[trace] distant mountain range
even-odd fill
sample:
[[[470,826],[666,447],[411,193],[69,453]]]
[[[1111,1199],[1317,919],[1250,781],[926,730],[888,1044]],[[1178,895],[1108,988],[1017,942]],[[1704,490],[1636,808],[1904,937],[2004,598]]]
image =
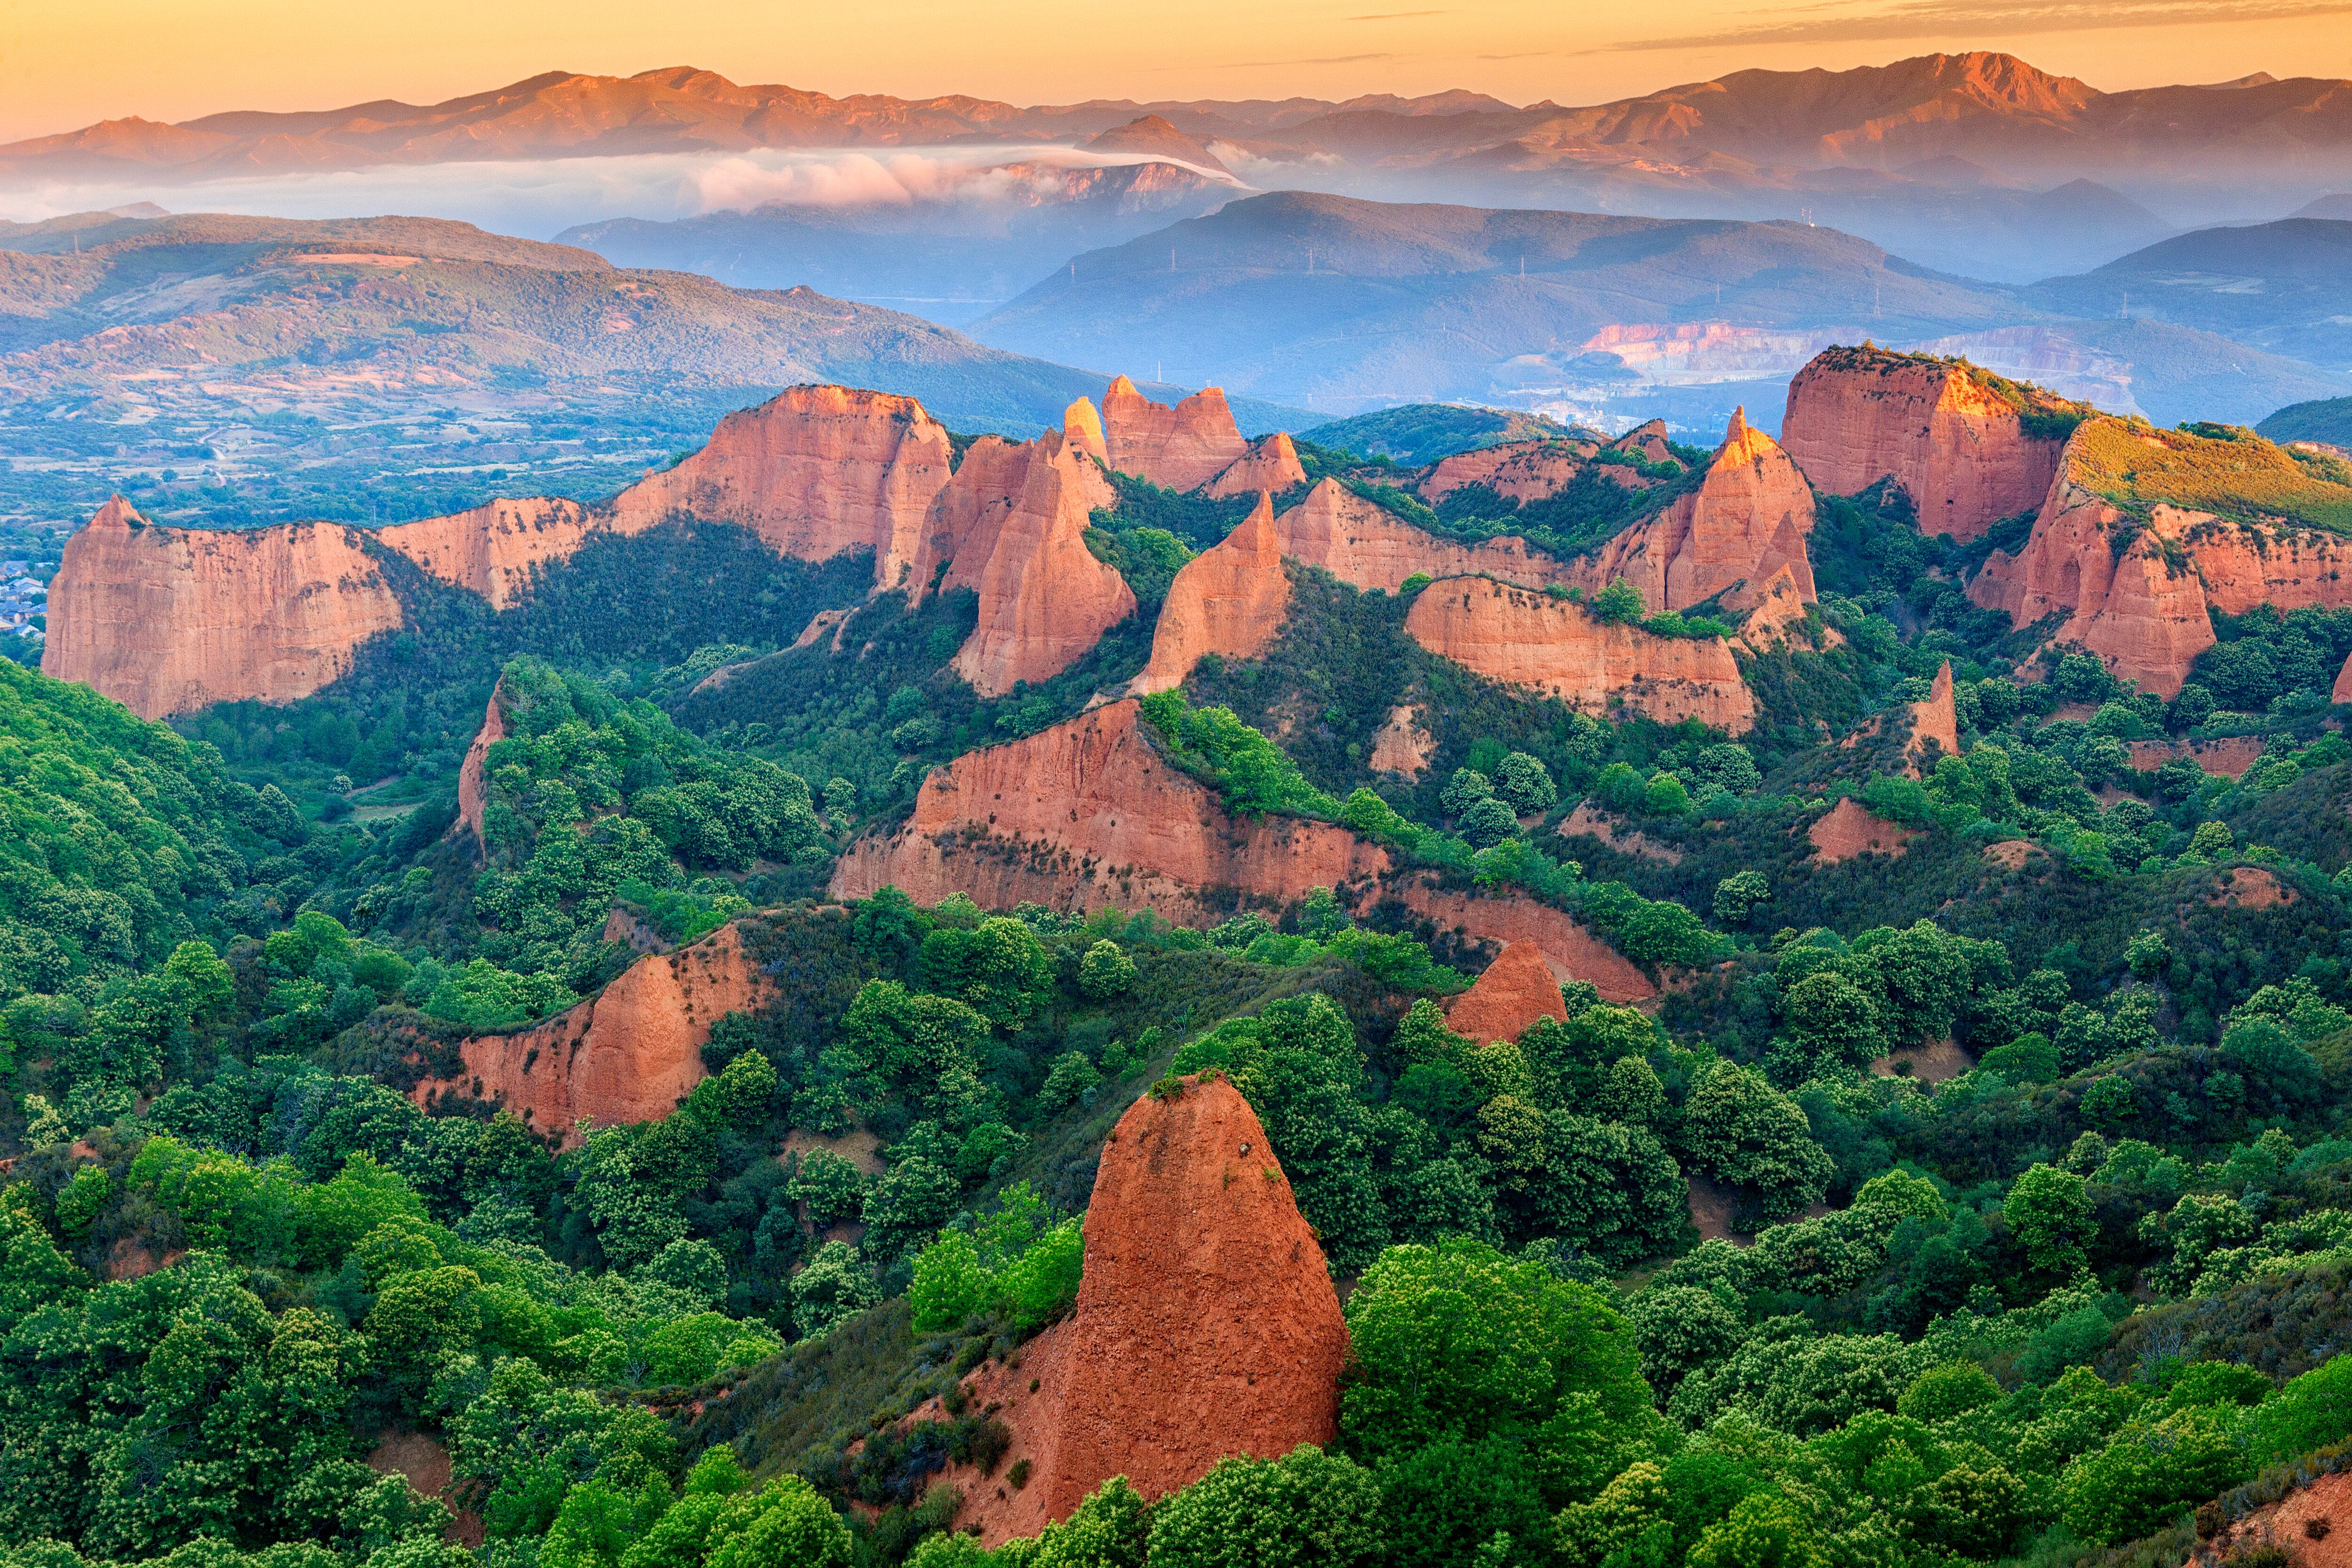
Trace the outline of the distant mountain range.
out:
[[[1575,420],[1662,416],[1691,429],[1717,423],[1738,402],[1765,423],[1775,418],[1787,377],[1826,344],[1872,339],[1958,353],[2117,412],[2141,412],[2166,423],[2187,418],[2258,419],[2283,403],[2352,391],[2345,376],[2213,334],[2225,323],[2078,319],[2065,308],[2066,289],[2081,284],[2084,313],[2116,314],[2106,284],[2063,278],[2020,291],[1928,273],[1848,234],[1796,224],[1634,218],[1430,204],[1388,204],[1289,192],[1244,199],[1125,244],[1081,256],[971,329],[980,340],[1022,353],[1085,364],[1163,362],[1171,380],[1213,379],[1238,392],[1342,414],[1402,402],[1499,402]],[[2273,228],[2326,230],[2352,226],[2307,223]]]
[[[1212,177],[1223,169],[1255,187],[1680,216],[1813,219],[1957,272],[2015,281],[2098,266],[2180,226],[2276,216],[2341,187],[2352,142],[2352,83],[2312,78],[2105,92],[2000,53],[1927,56],[1855,70],[1746,71],[1595,106],[1513,105],[1465,91],[1408,99],[1114,101],[1025,107],[971,98],[834,97],[780,86],[740,86],[712,72],[680,67],[620,78],[553,73],[432,106],[384,101],[308,113],[230,112],[173,125],[131,118],[0,147],[0,179],[77,180],[163,191],[179,183],[379,166],[619,156],[1086,146],[1101,161],[1186,162]]]
[[[397,517],[431,515],[531,487],[583,497],[615,488],[705,438],[719,415],[797,382],[836,382],[916,395],[953,429],[1028,434],[1058,423],[1072,399],[1103,393],[1107,377],[990,348],[929,321],[815,293],[737,290],[696,274],[619,269],[592,253],[424,218],[310,222],[213,215],[145,217],[97,214],[33,225],[0,225],[0,517],[85,515],[112,489],[130,489],[152,516]],[[1243,399],[1236,414],[1252,430],[1304,419]]]
[[[1028,161],[999,165],[919,201],[852,206],[769,204],[749,212],[723,211],[670,223],[623,218],[573,226],[557,236],[623,266],[698,271],[739,287],[788,287],[803,284],[835,296],[908,309],[958,326],[1004,302],[1077,253],[1119,244],[1177,219],[1212,212],[1237,193],[1232,183],[1177,162],[1157,162],[1078,167]]]

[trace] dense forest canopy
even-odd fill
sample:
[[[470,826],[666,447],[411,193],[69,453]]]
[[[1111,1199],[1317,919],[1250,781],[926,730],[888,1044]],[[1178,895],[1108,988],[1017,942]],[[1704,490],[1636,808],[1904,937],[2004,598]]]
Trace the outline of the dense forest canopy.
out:
[[[854,840],[899,824],[939,765],[1073,717],[1139,671],[1176,572],[1249,510],[1124,479],[1087,535],[1141,607],[1060,676],[983,700],[950,664],[975,623],[971,593],[865,602],[849,642],[794,646],[811,614],[858,603],[871,559],[782,564],[740,530],[685,526],[591,547],[500,613],[393,571],[410,620],[318,695],[146,723],[92,694],[0,662],[0,1568],[166,1561],[188,1568],[698,1568],[1320,1563],[1736,1568],[2164,1565],[2352,1449],[2352,753],[2332,698],[2352,612],[2227,616],[2177,697],[2159,701],[1966,600],[1964,582],[2013,525],[1967,547],[1922,537],[1898,489],[1822,498],[1810,549],[1822,596],[1789,643],[1738,656],[1760,712],[1743,736],[1532,697],[1427,653],[1403,628],[1423,580],[1369,592],[1292,562],[1285,624],[1254,659],[1214,657],[1140,706],[1139,744],[1244,822],[1320,821],[1444,892],[1522,898],[1578,921],[1661,992],[1636,1008],[1578,981],[1512,1040],[1456,1033],[1446,1011],[1492,951],[1360,886],[1224,904],[1188,926],[1143,909],[821,896]],[[1102,1140],[1129,1103],[1223,1077],[1255,1113],[1345,1294],[1353,1354],[1330,1446],[1227,1462],[1165,1499],[1108,1481],[1072,1517],[990,1552],[960,1529],[944,1470],[1020,1490],[1004,1422],[961,1391],[1073,1311]],[[546,1127],[465,1091],[468,1049],[572,1009],[640,959],[727,927],[768,988],[708,1025],[700,1081],[659,1119]],[[1310,446],[1307,462],[1433,532],[1586,549],[1678,493],[1680,465],[1521,507],[1475,486],[1434,509],[1405,504],[1392,465]],[[1949,664],[1958,751],[1916,754],[1909,715]],[[1902,852],[1835,859],[1812,836],[1834,810],[1874,818]],[[1400,707],[1425,727],[1426,763],[1411,777],[1373,761]],[[457,771],[489,702],[500,726],[461,819]],[[2234,437],[2209,430],[2165,444],[2200,474]],[[1643,616],[1597,593],[1576,613]]]

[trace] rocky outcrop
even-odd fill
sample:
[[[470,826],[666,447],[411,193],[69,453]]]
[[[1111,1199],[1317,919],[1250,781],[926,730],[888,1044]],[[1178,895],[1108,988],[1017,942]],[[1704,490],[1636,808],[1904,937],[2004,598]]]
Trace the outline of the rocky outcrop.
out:
[[[2215,643],[2210,612],[2241,614],[2264,602],[2286,612],[2307,605],[2352,606],[2352,542],[2332,534],[2284,525],[2236,521],[2143,497],[2128,511],[2094,486],[2103,473],[2110,486],[2143,444],[2153,452],[2143,489],[2156,489],[2174,447],[2196,444],[2196,438],[2102,419],[2078,426],[2026,542],[2015,555],[1994,551],[1969,589],[1973,602],[2005,612],[2021,627],[2052,616],[2063,618],[2050,640],[2095,653],[2116,675],[2168,697],[2178,693],[2198,655]]]
[[[1225,498],[1255,493],[1278,494],[1306,481],[1307,476],[1289,434],[1277,432],[1251,444],[1246,453],[1218,475],[1208,486],[1205,494],[1213,498]]]
[[[1550,1018],[1565,1022],[1568,1016],[1560,986],[1538,944],[1521,939],[1508,944],[1470,988],[1451,1003],[1446,1011],[1448,1028],[1480,1045],[1496,1040],[1514,1040],[1538,1019]]]
[[[1456,454],[1439,460],[1419,478],[1414,487],[1421,498],[1434,504],[1455,490],[1471,486],[1485,486],[1504,498],[1524,504],[1548,499],[1568,487],[1584,469],[1599,448],[1593,442],[1549,439],[1506,444]]]
[[[602,524],[588,509],[572,501],[536,497],[515,500],[501,499],[459,513],[382,528],[376,537],[440,580],[486,598],[495,609],[506,609],[529,591],[534,571],[542,565],[569,559]]]
[[[1387,853],[1337,825],[1280,816],[1245,822],[1230,818],[1214,795],[1163,760],[1146,734],[1134,699],[1104,706],[1033,737],[966,754],[925,779],[909,821],[893,832],[859,841],[837,863],[832,885],[835,897],[862,897],[890,883],[926,904],[961,891],[986,907],[1007,909],[1029,901],[1057,908],[1149,908],[1181,923],[1205,925],[1229,911],[1235,894],[1286,903],[1387,871]]]
[[[1906,757],[1906,770],[1918,775],[1932,768],[1935,758],[1960,755],[1951,665],[1948,658],[1942,663],[1931,685],[1927,699],[1909,705],[1911,721],[1910,738]]]
[[[1202,656],[1213,653],[1228,658],[1248,659],[1263,652],[1279,632],[1289,605],[1290,587],[1276,532],[1269,497],[1263,493],[1252,515],[1222,542],[1194,558],[1176,574],[1156,623],[1150,659],[1129,688],[1132,695],[1142,695],[1181,685]]]
[[[2352,655],[2348,655],[2332,686],[2331,701],[2338,705],[2352,703]]]
[[[473,738],[462,760],[458,781],[458,814],[450,834],[469,839],[478,856],[484,852],[483,812],[488,799],[487,754],[489,748],[507,737],[502,703],[503,683],[496,685],[487,704],[483,723]]]
[[[1108,464],[1108,447],[1101,420],[1092,402],[1083,396],[1071,403],[1066,411],[1062,428],[1066,441],[1081,452],[1099,463]]]
[[[1432,923],[1439,936],[1500,947],[1527,941],[1538,947],[1557,981],[1583,980],[1592,983],[1604,1001],[1621,1005],[1639,1004],[1656,997],[1657,989],[1641,969],[1565,912],[1528,898],[1476,895],[1435,885],[1417,877],[1383,891],[1413,915]]]
[[[1815,486],[1827,493],[1853,496],[1885,478],[1893,478],[1911,498],[1923,535],[1948,533],[1962,543],[1977,538],[1992,523],[2037,508],[2046,495],[2061,462],[2063,440],[2028,434],[2021,410],[1956,361],[1873,349],[1837,348],[1817,356],[1790,382],[1780,444]]]
[[[1016,446],[986,437],[968,451],[959,472],[933,506],[915,562],[914,580],[927,584],[936,576],[941,591],[969,586],[980,596],[978,623],[955,657],[953,667],[984,696],[1003,695],[1022,682],[1037,683],[1058,674],[1093,647],[1105,630],[1134,612],[1137,601],[1116,570],[1089,552],[1084,539],[1092,507],[1111,504],[1110,488],[1096,464],[1054,432]]]
[[[402,623],[401,608],[358,528],[328,522],[235,531],[173,528],[151,525],[116,497],[68,541],[49,594],[44,673],[85,685],[152,719],[224,700],[292,701],[323,688],[348,670],[359,643]]]
[[[877,588],[903,587],[911,572],[932,500],[951,477],[948,432],[912,398],[832,385],[792,388],[761,407],[728,415],[701,451],[620,494],[612,506],[612,527],[635,532],[679,514],[738,524],[756,531],[778,553],[815,560],[861,549],[873,550]]]
[[[1171,407],[1146,399],[1125,375],[1113,380],[1103,399],[1101,416],[1110,466],[1172,490],[1188,491],[1202,487],[1244,455],[1249,444],[1240,434],[1221,389],[1208,387]]]
[[[1761,653],[1794,641],[1805,642],[1808,601],[1790,568],[1785,564],[1777,569],[1753,597],[1756,601],[1740,628],[1738,641],[1752,652]],[[1822,628],[1824,638],[1843,642],[1832,628]]]
[[[1181,1094],[1136,1100],[1106,1140],[1085,1218],[1085,1270],[1076,1312],[1025,1343],[1007,1361],[986,1360],[963,1378],[964,1407],[988,1410],[1006,1427],[1012,1440],[994,1473],[950,1463],[940,1479],[965,1496],[954,1523],[991,1548],[1066,1517],[1106,1479],[1122,1473],[1148,1498],[1178,1490],[1225,1455],[1277,1457],[1304,1441],[1328,1445],[1337,1426],[1337,1377],[1348,1354],[1347,1332],[1317,1239],[1298,1214],[1286,1175],[1248,1104],[1222,1076],[1185,1080]],[[909,1423],[949,1418],[936,1399],[915,1410]],[[1026,1461],[1026,1485],[1008,1487],[1004,1466]]]
[[[1434,583],[1421,592],[1406,618],[1405,629],[1424,648],[1491,680],[1557,696],[1573,707],[1601,716],[1620,705],[1668,725],[1688,717],[1736,734],[1751,727],[1757,708],[1727,643],[1721,639],[1661,638],[1633,625],[1602,622],[1580,604],[1482,578],[1456,578]]]
[[[534,1028],[511,1034],[476,1037],[462,1043],[463,1071],[449,1079],[425,1079],[412,1091],[412,1099],[428,1110],[446,1096],[491,1102],[519,1113],[535,1131],[575,1144],[577,1122],[601,1126],[665,1117],[706,1074],[701,1051],[715,1022],[730,1011],[754,1009],[772,998],[772,985],[745,948],[740,925],[731,923],[689,947],[639,958],[595,997]]]
[[[1375,732],[1373,747],[1367,763],[1373,771],[1393,774],[1407,780],[1417,779],[1434,754],[1436,739],[1420,723],[1417,710],[1411,706],[1392,706],[1382,727]]]
[[[1813,846],[1813,858],[1824,863],[1836,863],[1868,852],[1899,856],[1906,852],[1909,840],[1917,835],[1916,831],[1880,819],[1850,797],[1841,798],[1832,809],[1808,827],[1808,839]]]
[[[1653,419],[1630,430],[1602,447],[1596,460],[1606,464],[1612,455],[1654,465],[1671,465],[1679,470],[1684,464],[1671,450],[1666,427],[1663,420]]]
[[[1650,612],[1683,610],[1736,588],[1723,601],[1731,609],[1749,609],[1779,570],[1787,568],[1803,601],[1818,597],[1805,544],[1815,519],[1811,489],[1785,453],[1768,436],[1747,424],[1743,412],[1736,410],[1721,445],[1699,486],[1609,541],[1601,550],[1579,562],[1570,580],[1595,592],[1621,578],[1640,592]]]
[[[1301,501],[1275,519],[1282,552],[1358,587],[1394,592],[1411,577],[1489,576],[1529,587],[1540,587],[1561,575],[1561,564],[1529,549],[1524,540],[1511,535],[1466,547],[1433,536],[1328,477],[1316,485]]]
[[[1043,1486],[1049,1516],[1062,1519],[1107,1478],[1123,1474],[1149,1499],[1178,1491],[1227,1454],[1275,1458],[1304,1442],[1328,1446],[1336,1435],[1339,1375],[1349,1356],[1349,1335],[1318,1242],[1298,1210],[1286,1174],[1251,1107],[1227,1080],[1192,1079],[1181,1094],[1137,1100],[1105,1142],[1086,1221],[1084,1276],[1064,1360],[1060,1432],[1030,1484]]]

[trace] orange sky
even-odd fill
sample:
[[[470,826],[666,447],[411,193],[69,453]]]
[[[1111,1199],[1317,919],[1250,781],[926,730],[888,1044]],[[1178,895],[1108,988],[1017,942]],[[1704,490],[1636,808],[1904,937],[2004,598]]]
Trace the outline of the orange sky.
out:
[[[1147,20],[1106,22],[1120,6],[1039,0],[890,0],[876,5],[785,0],[711,0],[669,7],[626,0],[413,0],[395,5],[321,5],[319,0],[0,0],[0,140],[40,134],[126,114],[179,120],[222,110],[327,108],[383,96],[425,103],[555,68],[618,74],[688,62],[747,81],[780,81],[830,92],[968,93],[1029,103],[1099,97],[1344,96],[1473,87],[1513,101],[1593,102],[1747,67],[1854,66],[1941,49],[2001,48],[2105,88],[2227,78],[2254,71],[2352,78],[2352,0],[1837,0],[1775,9],[1709,0],[1654,0],[1642,6],[1521,0],[1202,0],[1136,7]]]

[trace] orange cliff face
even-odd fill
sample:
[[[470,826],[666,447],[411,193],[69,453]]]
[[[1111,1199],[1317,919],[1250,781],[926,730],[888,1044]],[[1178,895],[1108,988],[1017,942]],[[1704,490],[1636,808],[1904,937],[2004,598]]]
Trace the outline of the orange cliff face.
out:
[[[740,925],[731,923],[688,948],[641,957],[596,996],[551,1019],[515,1034],[476,1037],[461,1045],[464,1070],[457,1078],[420,1082],[411,1096],[426,1110],[443,1097],[484,1099],[515,1112],[538,1132],[576,1144],[576,1122],[600,1126],[662,1118],[707,1074],[700,1052],[715,1022],[730,1011],[754,1009],[771,998],[772,985],[745,948]]]
[[[1062,1359],[1059,1432],[1037,1468],[1049,1517],[1065,1518],[1102,1481],[1123,1473],[1147,1499],[1176,1492],[1229,1454],[1277,1458],[1303,1442],[1328,1446],[1337,1435],[1339,1375],[1349,1357],[1349,1333],[1317,1238],[1299,1212],[1286,1174],[1251,1107],[1228,1080],[1192,1080],[1178,1096],[1138,1099],[1106,1141],[1086,1219],[1083,1281]]]
[[[1728,646],[1721,638],[1665,638],[1630,625],[1602,622],[1580,604],[1483,578],[1441,580],[1420,592],[1406,618],[1406,631],[1426,649],[1491,680],[1555,695],[1580,710],[1604,715],[1617,698],[1624,707],[1670,725],[1690,716],[1737,735],[1752,726],[1757,707]]]
[[[637,533],[678,513],[749,527],[781,554],[815,560],[862,549],[874,550],[877,589],[903,587],[910,575],[932,500],[951,477],[949,433],[912,398],[833,385],[792,388],[762,406],[726,416],[704,448],[667,472],[652,476],[614,497],[610,523],[621,532]]]
[[[1257,493],[1278,494],[1305,482],[1307,476],[1289,434],[1276,433],[1251,444],[1246,453],[1216,476],[1207,486],[1205,494],[1213,498],[1226,498]]]
[[[1467,548],[1436,537],[1353,492],[1333,478],[1318,483],[1301,502],[1274,519],[1282,553],[1323,570],[1358,588],[1395,591],[1412,576],[1488,575],[1525,586],[1538,587],[1557,579],[1567,568],[1530,549],[1517,536],[1507,536]]]
[[[1651,612],[1683,610],[1740,585],[1725,601],[1731,609],[1749,609],[1760,601],[1764,588],[1783,567],[1789,570],[1804,603],[1818,597],[1805,543],[1815,519],[1811,488],[1789,457],[1769,437],[1748,425],[1739,410],[1698,488],[1680,496],[1662,511],[1612,538],[1599,552],[1580,561],[1572,580],[1594,592],[1621,578],[1639,591]]]
[[[505,610],[527,592],[537,567],[570,559],[602,523],[575,501],[535,497],[517,500],[501,499],[459,513],[381,528],[375,536],[436,579],[487,599],[494,609]]]
[[[2005,612],[2021,627],[2051,615],[2065,616],[2053,641],[2080,646],[2099,656],[2114,674],[2167,697],[2177,695],[2198,655],[2215,643],[2210,612],[2241,614],[2265,601],[2284,612],[2307,605],[2352,606],[2352,542],[2317,530],[2233,521],[2158,502],[2150,505],[2143,523],[2077,479],[2072,444],[2067,462],[2053,484],[2026,542],[2015,556],[1995,551],[1969,589],[1971,601]],[[2074,441],[2116,444],[2119,426],[2104,419],[2079,425]]]
[[[458,815],[450,835],[469,837],[478,855],[484,851],[484,810],[488,801],[487,755],[489,748],[507,737],[502,701],[502,683],[495,686],[486,706],[484,720],[462,759],[458,783]]]
[[[291,701],[316,692],[348,672],[358,643],[403,623],[400,606],[356,528],[329,522],[236,531],[185,529],[151,526],[118,497],[68,541],[49,596],[43,671],[55,677],[83,684],[152,719],[227,700]]]
[[[1567,487],[1583,471],[1599,448],[1594,443],[1553,439],[1507,444],[1453,455],[1437,461],[1415,484],[1416,494],[1433,505],[1458,488],[1484,484],[1504,498],[1527,503],[1548,499]]]
[[[1921,773],[1932,766],[1930,757],[1957,757],[1961,753],[1958,734],[1953,673],[1948,658],[1939,667],[1927,699],[1910,705],[1911,732],[1906,765],[1910,772]]]
[[[1250,444],[1241,436],[1221,388],[1206,388],[1171,408],[1146,399],[1125,375],[1115,378],[1106,392],[1100,412],[1110,466],[1171,490],[1190,491],[1205,485],[1246,455]]]
[[[1832,349],[1816,357],[1791,381],[1782,430],[1783,447],[1815,486],[1826,493],[1853,496],[1885,478],[1893,477],[1912,498],[1922,534],[1949,533],[1961,543],[1977,538],[1993,523],[2036,508],[2043,499],[2059,466],[2064,441],[2028,435],[2018,408],[1982,385],[1959,365],[1928,358],[1866,349]]]
[[[1263,652],[1279,633],[1291,597],[1269,498],[1263,492],[1252,516],[1222,542],[1186,563],[1174,579],[1157,622],[1150,661],[1129,688],[1131,695],[1142,695],[1180,685],[1204,653],[1246,660]]]
[[[893,883],[927,904],[961,891],[989,909],[1035,902],[1057,908],[1149,908],[1181,923],[1205,924],[1225,912],[1228,892],[1286,902],[1387,871],[1387,852],[1334,824],[1276,816],[1253,822],[1234,821],[1213,794],[1162,759],[1146,735],[1135,699],[1100,707],[1024,739],[965,754],[925,779],[909,821],[893,832],[861,840],[838,862],[831,887],[835,897],[863,897]]]
[[[1057,434],[1016,446],[984,437],[969,451],[958,474],[932,507],[915,561],[917,581],[928,584],[944,562],[940,591],[969,586],[979,595],[978,623],[953,660],[954,668],[983,696],[1002,695],[1022,682],[1038,683],[1060,673],[1095,646],[1105,631],[1136,612],[1134,594],[1115,569],[1096,558],[1084,542],[1092,507],[1110,505],[1113,492],[1094,462]]]
[[[1560,985],[1540,946],[1525,939],[1511,942],[1480,976],[1472,988],[1452,1002],[1445,1011],[1448,1028],[1481,1045],[1496,1040],[1514,1040],[1540,1017],[1566,1021],[1568,1015]]]

